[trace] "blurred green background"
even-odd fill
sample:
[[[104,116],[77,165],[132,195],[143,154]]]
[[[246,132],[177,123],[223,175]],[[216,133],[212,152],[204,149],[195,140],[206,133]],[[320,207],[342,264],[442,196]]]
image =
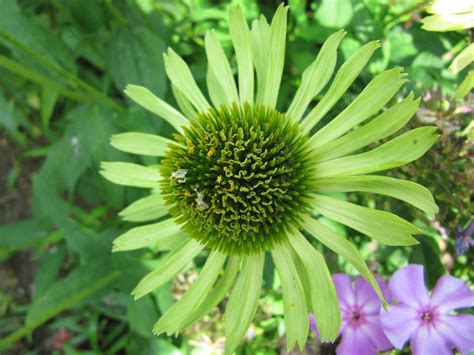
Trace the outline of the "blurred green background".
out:
[[[164,1],[160,0],[2,0],[0,14],[0,349],[7,354],[73,353],[186,354],[221,353],[224,344],[222,309],[217,310],[178,337],[153,336],[151,330],[154,323],[195,278],[203,260],[198,258],[178,279],[137,302],[128,295],[138,280],[160,260],[161,254],[156,249],[111,255],[111,240],[131,226],[120,221],[116,212],[143,195],[142,190],[120,187],[107,182],[98,175],[99,161],[129,160],[133,157],[112,149],[108,141],[112,134],[129,131],[155,132],[169,136],[173,129],[163,120],[147,112],[124,97],[123,90],[127,83],[142,85],[174,105],[171,89],[165,77],[162,54],[170,45],[188,62],[199,84],[204,88],[206,65],[203,37],[206,30],[214,28],[231,56],[227,22],[229,1],[187,0]],[[473,284],[474,276],[468,226],[472,221],[472,189],[474,182],[473,119],[474,95],[456,102],[450,98],[468,69],[455,76],[447,70],[450,60],[474,35],[466,31],[442,33],[422,31],[419,20],[426,15],[423,2],[414,0],[290,0],[287,52],[284,75],[278,106],[285,109],[295,92],[303,69],[312,62],[328,35],[343,27],[348,32],[339,51],[340,63],[369,40],[380,39],[384,44],[337,107],[326,116],[328,121],[358,94],[375,74],[394,66],[403,66],[410,80],[399,95],[413,91],[422,98],[422,106],[410,125],[436,124],[442,137],[425,157],[390,174],[419,182],[430,188],[441,209],[435,221],[395,200],[370,195],[357,202],[393,211],[421,227],[424,233],[418,236],[420,244],[409,248],[382,247],[340,225],[334,226],[357,244],[367,258],[370,268],[386,279],[397,269],[409,262],[424,264],[428,284],[432,286],[441,274],[448,272]],[[270,263],[265,268],[265,286],[256,319],[238,353],[245,354],[285,354],[283,309],[278,280]],[[249,21],[262,13],[270,18],[280,1],[241,0],[241,4]],[[318,245],[325,255],[332,272],[356,273],[342,260]],[[308,342],[306,354],[331,353],[334,348],[319,345],[314,338]],[[142,158],[141,162],[154,163],[154,158]],[[344,198],[357,201],[357,196],[346,194]],[[466,251],[459,248],[461,242],[467,243]]]

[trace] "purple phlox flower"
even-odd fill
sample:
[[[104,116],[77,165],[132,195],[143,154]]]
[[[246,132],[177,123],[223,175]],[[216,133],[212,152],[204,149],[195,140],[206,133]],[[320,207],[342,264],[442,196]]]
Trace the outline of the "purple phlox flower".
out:
[[[381,326],[379,317],[381,306],[381,301],[369,283],[359,276],[353,284],[350,276],[345,274],[334,274],[333,278],[339,301],[342,319],[340,333],[341,341],[336,350],[336,353],[342,355],[366,355],[375,354],[379,351],[384,351],[393,347],[383,332]],[[377,280],[382,291],[388,302],[391,298],[387,286],[379,277]],[[318,335],[313,318],[311,322],[311,326],[317,337]]]
[[[456,236],[455,247],[454,245],[455,250],[458,255],[463,255],[473,244],[474,246],[474,240],[472,239],[472,235],[474,232],[474,221],[471,221],[467,228],[463,230],[462,229],[461,227],[457,227],[456,232],[455,231]]]
[[[469,289],[462,280],[448,275],[441,276],[430,295],[425,285],[423,266],[419,265],[408,265],[395,273],[390,280],[389,289],[395,303],[391,305],[387,311],[382,311],[380,316],[383,330],[394,346],[399,349],[403,348],[404,344],[409,340],[414,355],[440,355],[447,354],[451,355],[453,346],[464,353],[474,350],[474,315],[466,314],[451,314],[454,309],[473,307],[474,303],[474,292]]]

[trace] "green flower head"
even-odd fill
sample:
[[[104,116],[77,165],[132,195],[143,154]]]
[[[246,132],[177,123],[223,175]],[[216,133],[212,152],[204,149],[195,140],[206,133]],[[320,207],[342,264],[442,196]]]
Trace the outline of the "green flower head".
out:
[[[400,67],[388,70],[375,77],[351,104],[317,131],[316,126],[342,97],[380,45],[375,40],[360,48],[339,68],[331,82],[336,65],[338,47],[345,34],[342,30],[332,34],[323,45],[315,60],[303,73],[300,86],[286,112],[277,111],[276,105],[284,64],[288,7],[281,5],[269,24],[263,15],[249,27],[240,8],[233,5],[230,10],[229,27],[237,64],[237,84],[233,71],[217,37],[212,31],[205,35],[205,48],[208,60],[207,90],[210,100],[202,93],[184,60],[171,49],[164,56],[166,70],[180,111],[171,106],[141,86],[127,85],[126,94],[135,102],[166,120],[177,130],[173,140],[152,134],[128,133],[112,136],[112,145],[125,152],[161,157],[159,165],[149,166],[118,162],[102,163],[102,175],[118,184],[152,189],[152,194],[135,202],[119,214],[127,221],[153,223],[131,229],[114,241],[114,252],[148,247],[169,252],[155,269],[142,280],[133,292],[136,298],[142,297],[169,281],[199,254],[208,256],[198,278],[180,300],[165,312],[153,328],[155,333],[175,334],[202,318],[229,293],[225,314],[226,352],[231,353],[239,344],[255,314],[261,290],[264,260],[271,257],[281,280],[288,348],[305,346],[308,334],[308,314],[314,313],[322,341],[336,340],[340,324],[340,315],[336,292],[322,254],[315,249],[307,238],[313,238],[348,260],[374,288],[383,300],[380,289],[361,255],[353,244],[318,220],[320,216],[337,221],[386,245],[411,245],[418,242],[412,236],[420,231],[417,227],[391,213],[361,206],[330,196],[334,192],[369,192],[395,197],[433,216],[437,208],[429,191],[416,183],[370,174],[407,164],[423,155],[437,139],[434,126],[418,128],[399,135],[372,149],[366,147],[399,131],[416,112],[419,102],[411,94],[388,109],[381,111],[406,81]],[[314,105],[314,98],[328,85],[320,100]]]

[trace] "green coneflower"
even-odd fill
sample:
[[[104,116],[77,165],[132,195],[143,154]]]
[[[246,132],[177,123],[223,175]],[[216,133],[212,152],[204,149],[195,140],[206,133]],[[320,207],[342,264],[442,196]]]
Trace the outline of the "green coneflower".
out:
[[[326,92],[314,107],[310,107],[314,98],[329,82],[336,66],[337,49],[345,34],[342,30],[330,36],[311,65],[304,71],[299,89],[286,113],[275,109],[283,69],[286,37],[287,7],[279,6],[270,24],[263,16],[253,22],[251,31],[240,8],[234,5],[230,10],[229,28],[238,67],[238,85],[219,41],[213,32],[206,33],[205,46],[208,61],[207,86],[211,104],[201,92],[184,60],[171,49],[164,55],[166,71],[181,112],[155,96],[146,88],[129,85],[125,93],[137,103],[168,121],[177,131],[172,140],[152,134],[128,133],[112,136],[112,145],[125,152],[162,157],[159,166],[147,166],[118,162],[103,163],[101,173],[108,179],[119,184],[152,189],[152,194],[134,203],[119,214],[126,220],[134,222],[160,221],[132,229],[114,240],[114,252],[149,247],[170,251],[158,267],[141,281],[132,294],[138,299],[170,280],[201,252],[208,256],[198,278],[180,300],[165,312],[155,325],[154,332],[172,334],[179,332],[208,313],[229,293],[225,314],[226,352],[231,353],[239,344],[255,314],[261,290],[264,259],[271,256],[281,280],[288,348],[303,347],[308,335],[308,314],[314,313],[322,341],[335,340],[340,324],[340,314],[335,289],[323,257],[305,237],[311,236],[351,262],[383,298],[376,282],[357,249],[343,237],[316,220],[321,215],[343,224],[387,245],[411,245],[417,242],[412,236],[420,231],[417,227],[393,214],[361,206],[332,197],[326,193],[358,191],[383,194],[400,199],[434,216],[437,208],[429,191],[416,183],[370,174],[409,163],[424,154],[437,139],[432,126],[407,131],[372,150],[360,151],[365,147],[400,130],[414,114],[420,102],[411,95],[379,114],[406,81],[400,67],[388,70],[375,77],[349,106],[322,128],[313,133],[315,126],[339,100],[367,63],[380,43],[372,41],[359,49],[340,67]]]

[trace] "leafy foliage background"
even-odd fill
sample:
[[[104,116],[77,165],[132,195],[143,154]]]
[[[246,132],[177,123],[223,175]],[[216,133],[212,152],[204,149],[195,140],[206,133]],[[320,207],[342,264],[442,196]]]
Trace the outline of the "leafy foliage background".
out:
[[[161,253],[151,250],[111,255],[111,240],[129,227],[117,217],[117,212],[143,194],[140,190],[112,185],[98,175],[99,161],[133,159],[111,148],[108,140],[113,133],[131,131],[156,132],[166,136],[173,132],[169,125],[126,99],[122,91],[127,83],[146,86],[159,96],[175,102],[164,73],[162,54],[170,45],[188,61],[199,84],[204,88],[206,63],[203,41],[204,32],[213,27],[230,55],[231,44],[227,26],[228,1],[192,0],[161,1],[147,0],[84,1],[79,0],[2,0],[0,15],[0,302],[0,348],[12,353],[64,352],[153,354],[194,353],[223,349],[222,313],[218,310],[177,338],[154,337],[151,332],[152,325],[196,276],[201,259],[175,282],[136,302],[128,295],[136,282],[160,260]],[[456,255],[454,248],[456,230],[464,230],[472,220],[473,152],[472,116],[474,101],[472,94],[460,103],[448,99],[465,75],[466,70],[455,76],[447,70],[450,59],[469,38],[466,32],[431,33],[422,30],[419,23],[425,3],[415,0],[290,0],[290,19],[285,69],[278,107],[287,107],[298,85],[302,71],[314,58],[324,40],[334,31],[344,27],[348,33],[339,52],[341,62],[369,40],[382,39],[383,45],[343,100],[346,105],[355,97],[374,75],[392,66],[403,66],[411,79],[403,90],[423,97],[423,104],[412,124],[416,126],[431,122],[439,127],[442,137],[426,157],[394,173],[429,186],[441,208],[434,221],[393,199],[368,196],[362,202],[369,206],[383,206],[421,226],[425,233],[419,236],[420,245],[409,248],[392,248],[380,246],[340,225],[334,226],[358,244],[373,271],[386,278],[408,262],[424,264],[428,284],[432,286],[441,274],[449,272],[473,285],[474,272],[470,266],[474,254],[472,248],[464,255]],[[265,287],[256,318],[240,353],[284,353],[283,309],[278,281],[269,262],[265,267]],[[249,20],[262,13],[270,18],[279,1],[242,0],[241,4]],[[318,246],[325,254],[332,272],[356,273],[336,256]],[[334,351],[311,340],[306,348],[309,353]],[[340,110],[340,105],[327,115],[326,121]],[[361,199],[355,195],[345,194],[347,200]],[[153,158],[141,158],[144,163],[154,163]]]

